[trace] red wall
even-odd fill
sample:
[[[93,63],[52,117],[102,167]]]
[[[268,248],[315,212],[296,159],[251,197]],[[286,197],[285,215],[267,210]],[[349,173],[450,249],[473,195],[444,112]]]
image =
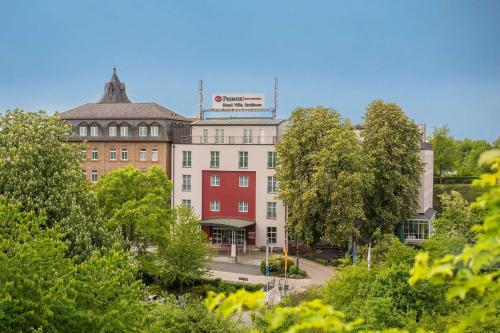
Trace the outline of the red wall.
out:
[[[255,172],[249,171],[225,171],[203,170],[202,173],[202,219],[219,218],[234,218],[255,221],[255,215],[256,181]],[[210,201],[214,200],[220,201],[220,212],[210,212]],[[239,176],[249,176],[249,187],[239,187]],[[220,186],[210,186],[210,176],[215,175],[220,176]],[[244,213],[239,211],[239,201],[248,201],[248,212]]]

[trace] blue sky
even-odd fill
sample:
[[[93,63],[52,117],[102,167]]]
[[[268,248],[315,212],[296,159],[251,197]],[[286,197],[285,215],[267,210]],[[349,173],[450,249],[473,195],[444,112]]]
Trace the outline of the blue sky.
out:
[[[204,79],[207,96],[215,92],[264,92],[270,105],[275,77],[280,80],[280,99],[279,116],[286,117],[296,106],[328,105],[358,124],[366,107],[373,99],[379,98],[400,104],[411,118],[427,124],[428,130],[447,123],[455,136],[493,140],[500,135],[500,1],[200,1],[1,1],[0,6],[0,111],[17,107],[32,110],[63,111],[81,104],[98,101],[115,65],[120,78],[126,83],[129,97],[136,102],[156,102],[184,115],[195,115],[197,111],[197,80]]]

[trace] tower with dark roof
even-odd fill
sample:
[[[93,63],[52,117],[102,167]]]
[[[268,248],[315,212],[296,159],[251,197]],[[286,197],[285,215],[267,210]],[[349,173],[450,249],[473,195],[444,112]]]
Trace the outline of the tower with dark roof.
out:
[[[98,103],[132,103],[129,99],[126,94],[126,90],[125,83],[121,82],[118,77],[116,73],[116,68],[113,68],[113,73],[110,81],[105,84],[104,93]]]

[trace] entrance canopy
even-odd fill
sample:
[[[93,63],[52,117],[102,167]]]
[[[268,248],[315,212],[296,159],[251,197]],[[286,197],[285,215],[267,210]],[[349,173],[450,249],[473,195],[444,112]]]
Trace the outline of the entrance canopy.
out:
[[[255,224],[255,221],[252,221],[240,219],[239,219],[217,218],[212,219],[202,220],[201,223],[202,226],[218,226],[220,227],[225,226],[225,227],[242,228],[247,227]]]

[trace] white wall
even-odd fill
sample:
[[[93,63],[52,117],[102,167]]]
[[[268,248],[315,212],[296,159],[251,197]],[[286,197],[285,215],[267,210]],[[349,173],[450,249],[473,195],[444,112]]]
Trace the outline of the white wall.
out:
[[[177,144],[172,145],[173,159],[172,178],[174,185],[174,205],[180,205],[183,199],[190,199],[193,208],[201,218],[202,206],[202,170],[233,171],[256,171],[256,245],[259,246],[265,245],[266,241],[267,226],[276,226],[278,231],[277,246],[283,246],[285,240],[284,236],[285,210],[284,206],[275,198],[275,194],[267,194],[267,176],[271,176],[275,174],[275,169],[267,169],[267,153],[274,150],[274,145],[258,145],[254,144],[244,145],[230,145],[226,144],[220,145]],[[277,219],[270,220],[266,218],[266,203],[269,201],[278,201],[277,214]],[[215,169],[210,168],[210,151],[220,151],[220,167]],[[182,168],[182,151],[192,151],[192,168]],[[239,169],[239,151],[247,151],[249,156],[248,164],[248,168],[244,169]],[[182,174],[191,174],[191,192],[182,192]]]

